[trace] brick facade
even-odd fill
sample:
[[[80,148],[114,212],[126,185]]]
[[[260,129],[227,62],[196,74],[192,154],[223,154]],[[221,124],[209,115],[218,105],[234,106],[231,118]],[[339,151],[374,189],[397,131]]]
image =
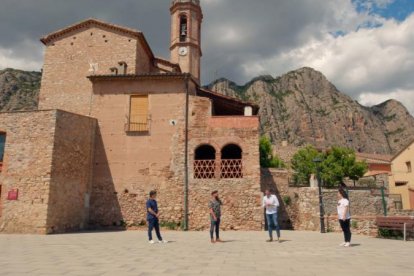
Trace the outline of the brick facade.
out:
[[[1,194],[4,207],[0,230],[10,232],[56,233],[85,228],[142,224],[146,218],[145,202],[150,190],[157,190],[161,221],[181,224],[184,218],[184,189],[188,170],[188,216],[190,229],[204,229],[209,225],[208,202],[212,190],[219,190],[223,199],[223,228],[228,229],[260,229],[262,224],[260,201],[259,134],[259,118],[255,116],[242,116],[245,106],[257,113],[257,107],[199,88],[200,48],[171,42],[172,62],[154,56],[141,32],[95,20],[90,19],[43,37],[42,41],[46,46],[39,105],[40,110],[62,108],[72,113],[60,111],[41,111],[30,113],[10,113],[1,116],[6,119],[0,123],[0,130],[10,133],[6,148],[5,172],[2,176],[6,191],[13,187],[21,189],[22,197],[17,202],[5,201],[5,193]],[[215,178],[201,179],[194,177],[194,152],[202,144],[209,144],[215,149],[217,170]],[[172,4],[172,18],[177,19],[175,8],[188,9],[191,44],[200,45],[201,12],[198,1],[179,1]],[[148,100],[145,131],[130,131],[131,96],[139,95]],[[221,158],[221,151],[226,149],[231,154],[230,150],[241,151],[237,158]],[[191,47],[187,56],[176,57],[177,45]],[[224,117],[212,116],[218,113],[229,115]],[[22,165],[33,166],[26,170]]]

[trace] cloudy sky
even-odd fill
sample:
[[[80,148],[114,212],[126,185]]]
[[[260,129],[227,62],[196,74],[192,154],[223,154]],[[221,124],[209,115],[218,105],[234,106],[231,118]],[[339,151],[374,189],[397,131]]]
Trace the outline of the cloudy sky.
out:
[[[414,0],[201,0],[204,16],[202,40],[203,52],[202,82],[207,83],[218,77],[225,77],[243,84],[257,75],[266,74],[276,76],[304,66],[310,66],[322,72],[341,90],[366,105],[376,104],[391,98],[400,99],[414,115]],[[0,0],[0,69],[8,67],[30,70],[39,70],[42,65],[43,46],[38,39],[48,33],[89,17],[97,18],[143,31],[156,55],[168,57],[170,21],[169,12],[170,0]]]

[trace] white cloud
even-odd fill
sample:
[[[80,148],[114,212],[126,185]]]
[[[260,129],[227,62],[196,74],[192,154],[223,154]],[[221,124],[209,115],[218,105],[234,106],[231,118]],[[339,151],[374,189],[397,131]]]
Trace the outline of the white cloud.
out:
[[[275,55],[270,59],[254,61],[244,64],[243,68],[248,68],[244,72],[249,75],[258,69],[261,73],[274,72],[280,74],[289,70],[305,66],[310,66],[324,73],[341,91],[345,92],[367,104],[376,104],[392,96],[408,105],[407,99],[414,99],[414,31],[414,15],[412,15],[403,22],[397,22],[392,20],[384,21],[382,27],[371,29],[361,29],[349,33],[343,36],[335,37],[327,34],[320,39],[313,39],[303,46]],[[414,115],[414,106],[410,105],[409,109]]]
[[[37,44],[39,43],[27,39],[23,39],[20,43],[16,44],[13,48],[8,48],[0,47],[0,69],[9,68],[15,68],[23,70],[35,71],[39,71],[42,67],[42,62],[40,58],[42,55],[42,48]]]
[[[15,68],[23,70],[34,71],[39,71],[42,67],[42,62],[40,62],[36,60],[31,60],[24,57],[19,58],[19,57],[14,56],[13,51],[14,50],[0,48],[0,69],[9,68]]]

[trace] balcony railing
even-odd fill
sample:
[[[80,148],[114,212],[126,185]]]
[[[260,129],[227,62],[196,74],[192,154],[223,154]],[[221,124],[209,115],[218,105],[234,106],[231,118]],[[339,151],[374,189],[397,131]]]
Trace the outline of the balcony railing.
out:
[[[243,178],[243,168],[241,159],[226,159],[220,161],[219,166],[216,166],[216,160],[194,160],[194,179],[212,179],[218,177],[224,179],[239,178]]]
[[[215,178],[215,170],[216,172],[215,160],[195,160],[194,163],[194,178],[197,179],[210,179]]]
[[[222,159],[221,162],[220,171],[221,169],[220,176],[222,178],[243,178],[242,161],[241,159]]]
[[[125,126],[125,131],[130,132],[148,132],[149,130],[149,123],[150,121],[148,117],[144,116],[133,116],[129,118],[128,117],[128,121]]]

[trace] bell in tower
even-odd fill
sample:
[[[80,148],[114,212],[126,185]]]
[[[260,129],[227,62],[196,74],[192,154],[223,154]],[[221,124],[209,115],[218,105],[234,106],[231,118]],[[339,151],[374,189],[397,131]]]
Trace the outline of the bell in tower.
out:
[[[199,83],[200,77],[200,60],[202,55],[201,48],[201,25],[203,16],[199,0],[173,0],[170,10],[171,14],[171,44],[170,48],[171,54],[171,61],[180,65],[181,71],[185,73],[190,73]]]

